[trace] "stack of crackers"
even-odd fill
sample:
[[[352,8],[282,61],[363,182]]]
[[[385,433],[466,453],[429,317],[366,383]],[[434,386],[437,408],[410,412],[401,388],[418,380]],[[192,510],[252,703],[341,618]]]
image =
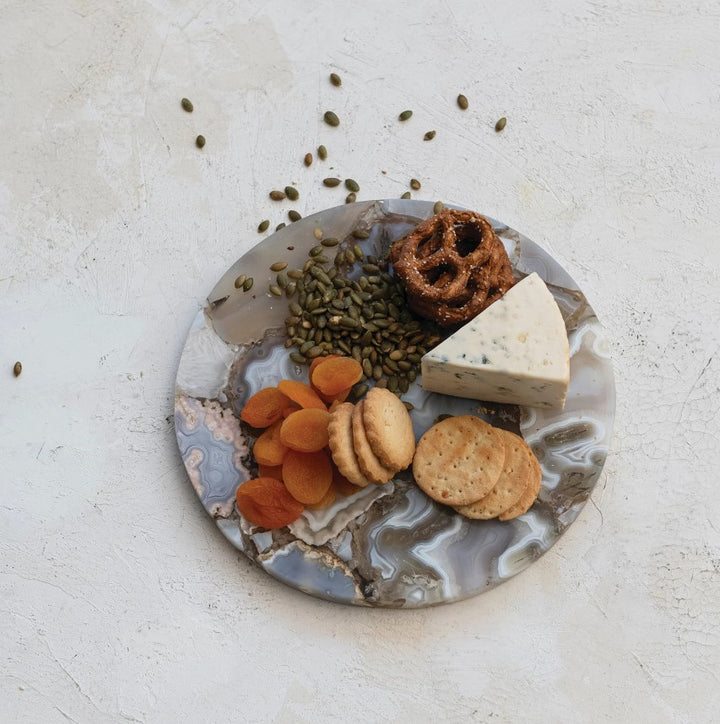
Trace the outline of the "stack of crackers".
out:
[[[412,461],[415,450],[415,439],[411,420],[407,410],[398,397],[387,389],[374,387],[367,394],[366,398],[356,404],[342,403],[332,409],[328,426],[329,445],[333,461],[342,475],[351,483],[363,487],[371,483],[382,484],[387,482],[398,472],[408,467]]]
[[[527,512],[539,494],[542,480],[541,468],[533,452],[522,438],[506,430],[495,427],[472,415],[461,415],[438,422],[425,432],[418,443],[413,462],[413,475],[419,487],[433,500],[451,506],[467,518],[510,520]]]

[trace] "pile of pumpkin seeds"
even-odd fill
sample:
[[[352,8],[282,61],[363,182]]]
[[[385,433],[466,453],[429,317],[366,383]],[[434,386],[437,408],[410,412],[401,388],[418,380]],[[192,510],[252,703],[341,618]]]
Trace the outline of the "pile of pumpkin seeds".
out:
[[[387,262],[372,255],[366,255],[356,241],[368,237],[367,231],[357,230],[342,243],[338,239],[321,237],[318,244],[310,249],[307,260],[301,269],[280,270],[269,290],[275,296],[285,295],[290,301],[285,326],[287,334],[286,349],[295,348],[289,355],[296,364],[309,364],[314,358],[331,354],[351,356],[362,365],[363,374],[359,384],[353,389],[352,398],[357,400],[366,393],[371,383],[390,390],[399,396],[406,392],[419,373],[421,357],[440,341],[440,337],[426,331],[420,321],[414,319],[406,307],[404,292],[400,283],[387,272]],[[270,269],[279,269],[282,263],[275,263]],[[327,255],[334,251],[333,259]]]

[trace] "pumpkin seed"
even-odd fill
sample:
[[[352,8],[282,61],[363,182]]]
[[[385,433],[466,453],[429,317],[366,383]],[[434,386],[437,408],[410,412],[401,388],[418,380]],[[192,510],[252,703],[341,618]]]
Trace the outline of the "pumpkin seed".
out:
[[[505,127],[507,122],[507,118],[506,117],[502,117],[496,122],[495,127],[495,131],[498,132],[502,131]]]
[[[468,105],[468,100],[466,96],[460,93],[457,97],[457,103],[460,109],[465,110],[467,110],[469,103]]]
[[[278,261],[270,265],[270,267],[269,267],[271,271],[278,272],[284,270],[288,266],[287,262],[282,261]]]
[[[275,231],[278,231],[284,228],[285,228],[286,225],[283,221],[276,226]]]
[[[261,221],[257,228],[258,232],[260,233],[264,232],[268,229],[270,222],[268,219],[264,219],[266,220]]]
[[[357,245],[354,245],[352,250],[357,260],[362,260],[364,256],[364,254],[360,246],[356,244]]]
[[[360,240],[367,239],[370,237],[370,233],[368,231],[361,229],[355,229],[351,232],[353,237]]]
[[[321,243],[322,246],[327,247],[334,247],[338,245],[339,241],[337,238],[331,237],[327,237],[329,238],[322,239],[320,243]]]
[[[411,194],[409,191],[403,193],[400,198],[403,199],[409,199],[411,198]]]
[[[295,293],[296,289],[296,282],[292,281],[293,282],[288,282],[288,283],[285,289],[285,293],[288,298],[292,297]]]
[[[291,360],[298,364],[304,364],[307,362],[307,358],[302,354],[295,352],[289,354]]]
[[[279,190],[273,190],[269,193],[269,197],[273,200],[276,201],[280,201],[285,199],[287,195],[283,192]]]
[[[411,118],[413,114],[413,110],[405,110],[399,114],[398,119],[403,122],[406,121]]]
[[[277,285],[273,284],[268,287],[270,288],[269,289],[270,293],[276,296],[282,296],[283,292],[281,288]]]
[[[288,212],[288,216],[291,222],[295,222],[300,220],[302,217],[300,213],[295,210],[290,209]]]
[[[254,282],[254,280],[252,277],[248,277],[243,284],[243,288],[244,292],[248,292],[253,286]]]
[[[413,177],[410,181],[410,187],[414,190],[418,190],[422,187],[420,181]]]
[[[293,201],[297,200],[299,197],[299,192],[295,187],[291,186],[286,186],[284,190],[285,194],[287,198]]]
[[[247,277],[245,274],[239,276],[235,279],[234,285],[236,289],[240,289],[243,285]]]
[[[198,135],[196,138],[195,143],[198,148],[201,149],[205,146],[206,142],[206,138],[202,135]]]
[[[313,158],[312,153],[309,152],[305,154],[304,159],[304,164],[307,168],[308,167],[312,164],[313,160]]]
[[[302,270],[296,269],[294,269],[287,272],[288,277],[292,279],[297,280],[302,278],[303,274]]]
[[[16,362],[13,367],[13,373],[15,377],[17,377],[21,374],[22,370],[22,364],[20,361],[16,361]]]
[[[346,196],[345,201],[346,204],[353,203],[356,201],[357,197],[355,192],[351,192]]]
[[[415,409],[413,404],[407,401],[403,401],[403,403],[406,408],[409,412],[414,410]]]
[[[281,272],[276,275],[276,282],[279,287],[283,290],[287,288],[289,281],[287,275]]]
[[[425,133],[424,136],[423,140],[425,141],[429,141],[435,138],[436,132],[435,130],[432,130]]]
[[[338,178],[331,177],[323,179],[323,184],[327,187],[336,187],[341,184],[341,180]]]
[[[433,207],[433,213],[436,214],[440,213],[443,209],[444,205],[442,201],[436,201]]]
[[[347,178],[344,183],[347,189],[352,192],[359,192],[360,190],[359,184],[353,179]]]
[[[309,254],[311,257],[315,257],[322,253],[322,252],[324,248],[321,244],[319,244],[310,249]]]
[[[327,150],[325,146],[324,145],[320,145],[317,150],[318,157],[323,161],[327,159]]]
[[[336,127],[340,125],[340,121],[337,115],[332,111],[326,111],[323,117],[325,122],[332,127]]]
[[[194,107],[191,101],[187,98],[182,98],[181,101],[181,105],[183,109],[184,110],[189,113],[193,112],[194,108]]]
[[[333,72],[329,76],[331,84],[337,87],[338,87],[342,85],[342,81],[339,75]]]
[[[307,351],[306,356],[310,359],[316,358],[322,354],[324,350],[321,346],[317,345],[311,348],[311,349]]]

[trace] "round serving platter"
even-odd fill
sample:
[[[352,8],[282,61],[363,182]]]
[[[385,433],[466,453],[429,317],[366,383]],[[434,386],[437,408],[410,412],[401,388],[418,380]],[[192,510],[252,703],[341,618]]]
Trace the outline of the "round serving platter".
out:
[[[555,260],[533,242],[503,224],[491,219],[519,277],[537,271],[552,292],[565,319],[570,347],[570,381],[565,409],[554,411],[479,402],[422,391],[419,378],[402,398],[415,406],[411,414],[417,439],[440,414],[474,414],[523,436],[541,463],[543,478],[539,499],[526,514],[510,522],[469,520],[424,496],[407,470],[386,485],[371,485],[348,497],[340,495],[329,509],[305,512],[290,527],[269,531],[255,528],[241,517],[235,508],[236,487],[257,474],[250,453],[252,439],[238,416],[243,404],[254,393],[283,379],[307,380],[307,366],[294,364],[284,343],[288,301],[267,291],[276,276],[268,267],[279,260],[300,268],[317,242],[315,229],[349,244],[359,243],[350,233],[357,228],[371,232],[367,240],[359,242],[365,252],[379,256],[420,221],[433,214],[433,203],[413,200],[379,200],[354,203],[328,209],[302,219],[269,236],[244,255],[222,276],[193,322],[183,350],[176,379],[175,424],[178,445],[191,482],[203,505],[230,542],[275,578],[309,594],[340,603],[370,606],[416,608],[455,601],[487,591],[523,570],[551,547],[580,513],[605,463],[614,415],[615,393],[609,346],[598,319],[577,285]],[[254,279],[251,290],[235,289],[235,280],[243,274]]]

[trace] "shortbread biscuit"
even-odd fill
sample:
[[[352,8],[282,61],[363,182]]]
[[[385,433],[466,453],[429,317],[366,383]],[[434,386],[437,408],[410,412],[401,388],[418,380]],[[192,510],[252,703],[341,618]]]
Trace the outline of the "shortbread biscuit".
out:
[[[459,506],[474,503],[489,493],[497,482],[504,464],[505,448],[503,438],[496,429],[479,418],[471,415],[462,415],[446,419],[434,425],[424,433],[418,444],[413,463],[413,473],[418,486],[431,498],[446,505]]]
[[[408,467],[412,461],[415,450],[415,438],[411,419],[405,405],[395,394],[384,388],[373,387],[367,394],[364,403],[363,420],[365,432],[372,450],[383,466],[398,471]]]
[[[331,413],[328,425],[329,446],[332,458],[341,474],[352,484],[362,487],[367,486],[370,482],[365,476],[359,466],[353,445],[352,418],[354,405],[350,403],[343,403],[336,406]]]
[[[366,478],[375,483],[380,484],[388,482],[397,470],[386,468],[380,461],[374,453],[367,438],[363,420],[363,411],[365,402],[361,400],[355,406],[352,412],[352,425],[353,445],[359,466]]]
[[[507,510],[517,503],[530,483],[533,472],[534,453],[523,439],[511,432],[496,427],[504,441],[505,449],[505,458],[503,468],[495,485],[489,493],[478,501],[465,506],[457,506],[456,511],[469,518],[487,520],[495,517]]]
[[[507,521],[522,515],[529,510],[537,498],[541,488],[542,480],[542,470],[538,461],[533,453],[532,460],[532,470],[529,484],[519,501],[510,508],[501,513],[498,517],[500,521]]]

